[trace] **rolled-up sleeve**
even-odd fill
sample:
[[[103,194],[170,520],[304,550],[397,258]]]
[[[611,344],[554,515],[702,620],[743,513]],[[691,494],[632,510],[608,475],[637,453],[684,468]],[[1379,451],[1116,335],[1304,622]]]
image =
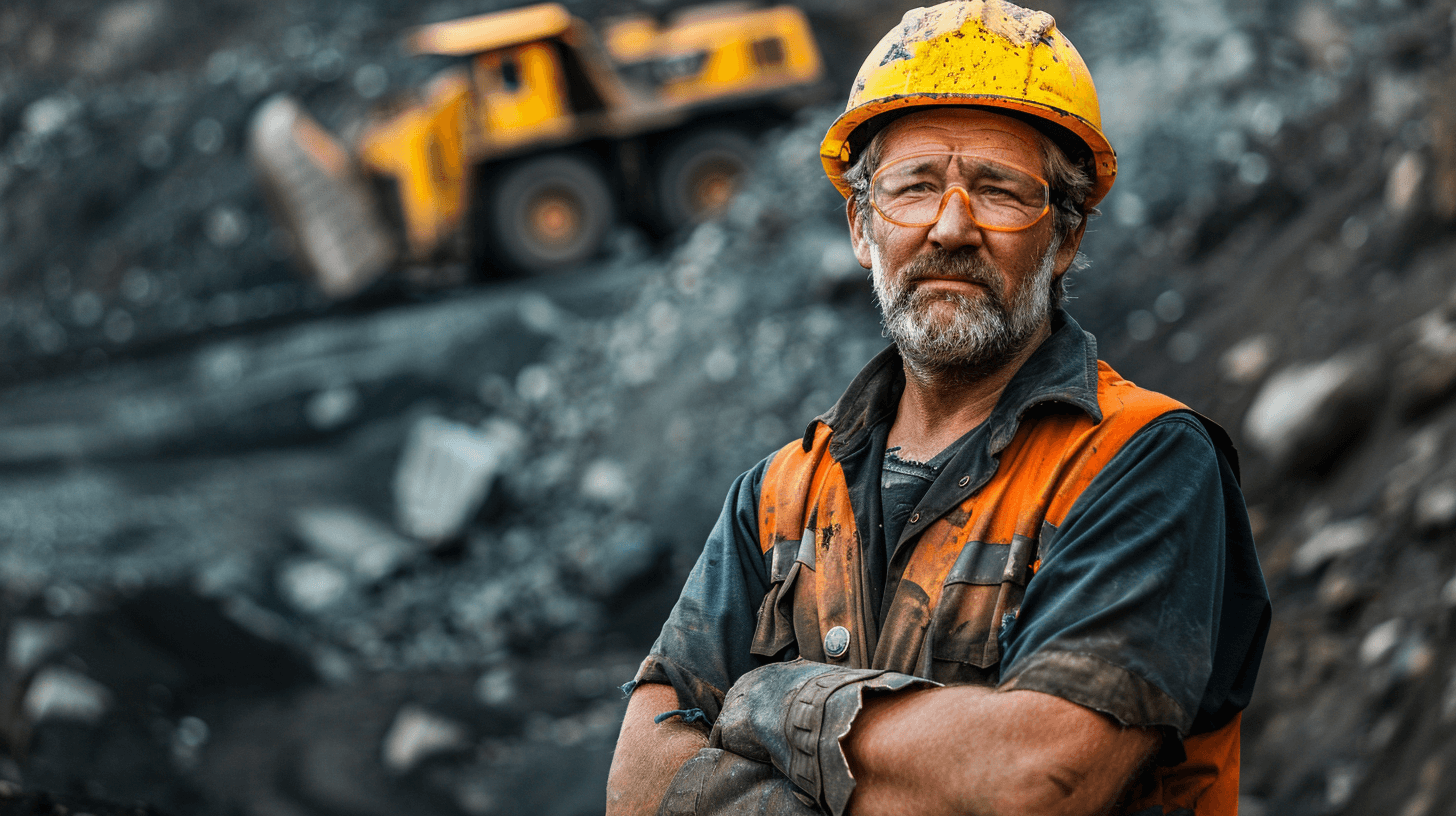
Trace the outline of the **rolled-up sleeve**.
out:
[[[766,459],[734,481],[718,519],[665,625],[629,688],[639,683],[663,683],[675,687],[681,709],[701,709],[709,722],[716,720],[725,692],[737,678],[761,663],[749,652],[756,625],[757,609],[770,587],[769,569],[759,545],[757,513],[759,492],[770,460]]]
[[[1155,420],[1130,440],[1083,492],[1058,528],[1046,527],[1042,534],[1040,567],[1027,586],[1018,618],[1003,634],[1002,689],[1029,689],[1055,695],[1107,714],[1126,725],[1164,727],[1184,736],[1216,729],[1247,705],[1269,624],[1269,604],[1237,478],[1196,417],[1179,412]]]

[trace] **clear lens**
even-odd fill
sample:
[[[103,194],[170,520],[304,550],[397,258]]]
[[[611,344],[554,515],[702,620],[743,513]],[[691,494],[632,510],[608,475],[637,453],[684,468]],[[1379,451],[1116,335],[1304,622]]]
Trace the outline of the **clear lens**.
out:
[[[906,226],[925,226],[936,222],[953,191],[960,190],[973,220],[982,227],[1000,231],[1012,231],[1026,228],[1037,222],[1049,210],[1049,191],[1045,181],[1023,170],[982,157],[956,154],[935,154],[907,157],[885,166],[876,173],[872,182],[872,201],[875,208],[890,221]]]

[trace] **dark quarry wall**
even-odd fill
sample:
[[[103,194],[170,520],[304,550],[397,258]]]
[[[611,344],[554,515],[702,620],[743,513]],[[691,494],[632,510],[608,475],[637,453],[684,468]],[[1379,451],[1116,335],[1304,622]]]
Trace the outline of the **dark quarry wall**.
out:
[[[0,814],[62,805],[72,812],[204,814],[598,814],[626,681],[649,645],[734,477],[803,429],[885,342],[816,148],[835,106],[813,108],[763,138],[760,165],[726,217],[660,244],[622,227],[602,260],[542,279],[477,275],[455,289],[385,286],[358,302],[330,306],[299,280],[251,178],[242,143],[250,112],[273,92],[293,92],[327,127],[344,133],[379,96],[419,86],[429,74],[397,47],[405,26],[501,7],[482,1],[7,0],[0,8],[0,399]],[[1243,453],[1244,483],[1277,613],[1255,699],[1244,720],[1244,814],[1438,814],[1456,797],[1456,400],[1456,5],[1450,0],[1064,0],[1047,5],[1091,65],[1123,170],[1083,246],[1092,264],[1076,276],[1070,309],[1124,376],[1182,399],[1227,427]],[[904,8],[818,0],[807,5],[840,88]],[[431,546],[407,532],[421,490],[445,478],[477,486],[463,532]],[[478,458],[444,465],[420,453],[443,434],[465,434]],[[569,2],[586,18],[665,4]]]

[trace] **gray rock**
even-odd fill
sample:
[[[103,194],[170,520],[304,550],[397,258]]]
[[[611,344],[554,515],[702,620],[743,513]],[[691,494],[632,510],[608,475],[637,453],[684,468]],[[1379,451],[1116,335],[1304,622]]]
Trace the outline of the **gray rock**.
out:
[[[1414,522],[1418,531],[1425,533],[1431,533],[1449,529],[1456,521],[1456,485],[1449,481],[1443,481],[1423,486],[1419,493],[1414,504]]]
[[[420,419],[410,433],[394,477],[397,522],[402,530],[413,537],[430,542],[442,541],[459,534],[484,502],[496,474],[519,456],[527,441],[525,433],[513,423],[503,420],[493,420],[478,428],[431,416]]]
[[[63,647],[70,636],[70,627],[60,622],[22,618],[15,621],[9,636],[7,662],[12,669],[23,672],[36,666]]]
[[[386,769],[398,774],[407,773],[422,761],[436,754],[460,750],[470,745],[465,728],[459,724],[410,703],[399,710],[384,739],[381,756]]]
[[[41,670],[28,686],[21,708],[32,722],[37,723],[50,719],[70,720],[91,724],[99,722],[110,706],[112,697],[110,691],[99,683],[74,670],[56,665]]]
[[[1401,353],[1397,364],[1394,385],[1394,400],[1407,417],[1419,416],[1438,406],[1456,392],[1456,316],[1450,303],[1417,319],[1409,326],[1414,339]]]
[[[294,531],[310,550],[345,567],[362,580],[375,581],[393,572],[416,548],[384,525],[353,509],[338,507],[318,507],[300,510],[295,514]]]
[[[277,578],[279,592],[291,605],[303,612],[319,612],[338,602],[348,591],[351,583],[349,578],[342,570],[325,561],[313,559],[291,562],[283,566],[279,571]]]
[[[599,459],[588,465],[581,478],[581,493],[586,498],[603,505],[623,507],[629,505],[633,499],[634,491],[631,476],[621,463],[608,459]]]
[[[1269,334],[1257,334],[1245,338],[1228,349],[1220,358],[1219,364],[1222,375],[1231,382],[1240,385],[1253,383],[1266,372],[1275,352],[1275,342]]]
[[[1348,443],[1366,428],[1378,406],[1383,384],[1379,356],[1369,351],[1343,353],[1322,362],[1292,365],[1273,374],[1264,384],[1250,406],[1244,420],[1244,436],[1266,456],[1282,467],[1319,467],[1336,459]]]
[[[1291,563],[1293,572],[1297,575],[1308,574],[1330,561],[1359,550],[1371,543],[1378,531],[1377,523],[1372,519],[1361,517],[1332,523],[1321,528],[1296,550]]]

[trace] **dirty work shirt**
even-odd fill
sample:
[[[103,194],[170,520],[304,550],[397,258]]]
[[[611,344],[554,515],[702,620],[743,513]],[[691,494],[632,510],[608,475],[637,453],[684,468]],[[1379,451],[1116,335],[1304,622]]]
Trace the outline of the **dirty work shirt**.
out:
[[[903,459],[898,455],[899,447],[887,449],[881,465],[880,486],[884,536],[886,541],[898,541],[911,515],[953,455],[965,441],[964,437],[923,463]],[[886,563],[892,555],[891,548],[887,546]]]
[[[998,631],[1001,660],[993,669],[999,681],[1063,696],[1134,726],[1150,725],[1148,699],[1129,698],[1127,688],[1151,689],[1180,707],[1179,738],[1219,728],[1248,705],[1268,628],[1269,605],[1233,463],[1224,457],[1200,418],[1188,411],[1173,411],[1150,422],[1132,437],[1086,487],[1058,527],[1042,535],[1040,567],[1027,583],[1019,617]],[[929,524],[959,506],[996,471],[996,456],[1025,418],[1058,411],[1081,411],[1099,418],[1095,380],[1095,340],[1058,309],[1051,335],[1012,379],[983,428],[970,434],[918,503],[919,522],[909,525],[893,544],[884,538],[879,490],[885,440],[904,386],[902,363],[893,346],[871,361],[823,422],[837,434],[863,436],[840,457],[861,542],[869,608],[884,611],[876,594],[887,584],[887,550],[910,545]],[[681,709],[701,709],[707,721],[716,720],[725,692],[737,678],[768,660],[749,653],[760,606],[770,587],[772,552],[762,552],[758,527],[758,499],[771,456],[738,478],[672,613],[632,685],[642,682],[669,683],[676,689]],[[1058,655],[1089,655],[1101,674],[1056,675]],[[792,646],[778,660],[795,657]]]

